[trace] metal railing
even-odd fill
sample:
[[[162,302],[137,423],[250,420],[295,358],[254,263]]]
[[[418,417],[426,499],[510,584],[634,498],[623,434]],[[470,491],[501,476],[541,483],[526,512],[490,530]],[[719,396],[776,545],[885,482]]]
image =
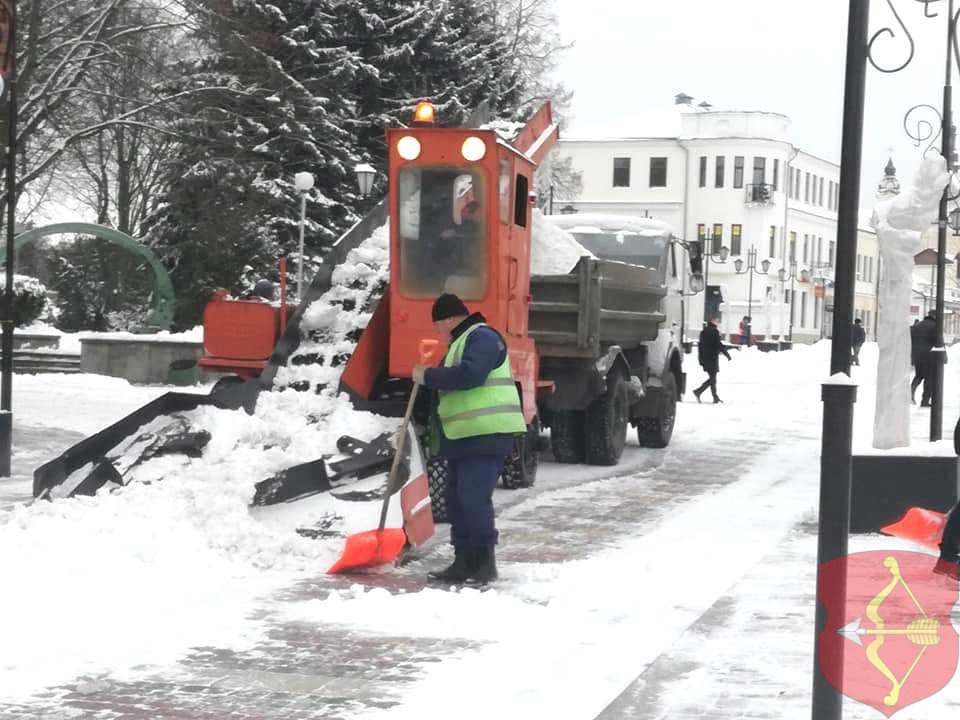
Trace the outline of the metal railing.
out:
[[[776,189],[774,185],[766,183],[752,183],[745,186],[746,194],[745,202],[749,205],[765,205],[769,206],[774,204],[774,194]]]

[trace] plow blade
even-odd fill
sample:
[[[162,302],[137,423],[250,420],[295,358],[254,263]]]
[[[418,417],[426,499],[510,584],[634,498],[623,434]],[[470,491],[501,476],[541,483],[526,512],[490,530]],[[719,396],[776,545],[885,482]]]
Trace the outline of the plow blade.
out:
[[[202,405],[217,404],[209,395],[170,392],[163,395],[106,428],[74,445],[61,455],[36,469],[34,473],[33,494],[35,498],[46,497],[63,483],[72,474],[91,463],[97,463],[97,467],[71,494],[93,494],[108,481],[115,480],[115,473],[102,466],[109,452],[144,426],[161,416],[193,410]]]

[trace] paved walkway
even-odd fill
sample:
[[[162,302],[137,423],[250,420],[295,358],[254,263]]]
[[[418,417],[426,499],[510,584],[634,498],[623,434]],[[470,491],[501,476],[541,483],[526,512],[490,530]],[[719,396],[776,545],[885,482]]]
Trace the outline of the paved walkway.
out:
[[[271,622],[267,640],[251,650],[240,652],[198,647],[173,667],[159,668],[136,682],[119,682],[108,677],[78,678],[74,684],[53,688],[24,705],[0,705],[0,719],[79,717],[95,720],[174,718],[188,720],[235,718],[254,720],[351,718],[359,709],[396,707],[406,685],[416,681],[427,668],[449,656],[481,645],[468,641],[377,635],[301,622],[272,621],[280,604],[322,597],[335,588],[343,589],[358,580],[319,575],[285,590],[264,605],[259,615]],[[537,488],[512,493],[498,493],[500,524],[505,540],[497,557],[504,567],[516,562],[551,563],[583,558],[635,536],[694,497],[738,481],[744,472],[744,458],[761,458],[773,443],[771,438],[756,439],[728,428],[723,446],[704,455],[702,438],[678,438],[669,451],[632,451],[633,468],[586,469],[572,477],[547,463]],[[439,564],[448,553],[442,527],[434,543],[398,573],[364,576],[360,581],[396,592],[423,589],[426,568]],[[565,479],[550,483],[551,470]],[[522,502],[536,496],[536,504]],[[644,481],[629,481],[642,474]]]

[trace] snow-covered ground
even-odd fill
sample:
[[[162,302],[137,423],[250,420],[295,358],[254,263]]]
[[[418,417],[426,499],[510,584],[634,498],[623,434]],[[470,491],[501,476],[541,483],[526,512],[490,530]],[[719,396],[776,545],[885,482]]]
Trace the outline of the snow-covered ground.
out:
[[[780,354],[744,349],[722,366],[718,384],[723,405],[682,403],[675,436],[665,459],[708,455],[751,436],[774,445],[773,450],[744,458],[744,472],[735,482],[674,507],[660,508],[654,525],[574,561],[504,563],[502,586],[483,593],[432,589],[398,594],[357,586],[278,608],[286,618],[380,635],[398,633],[482,642],[425,671],[407,690],[390,716],[436,717],[437,697],[469,692],[477,677],[496,677],[495,689],[477,695],[461,717],[515,716],[594,717],[638,675],[672,647],[713,604],[749,579],[752,597],[777,592],[781,568],[764,566],[764,558],[815,512],[821,408],[818,385],[828,376],[828,343]],[[0,700],[23,699],[42,688],[96,672],[118,679],[173,662],[191,648],[204,645],[238,650],[255,644],[265,633],[262,615],[252,611],[275,591],[319,573],[340,550],[339,542],[310,541],[291,532],[291,525],[305,521],[294,508],[248,510],[252,482],[288,465],[316,457],[346,431],[368,439],[393,426],[391,421],[356,413],[334,395],[322,398],[325,423],[312,422],[318,395],[288,390],[265,395],[255,415],[201,407],[193,418],[213,432],[202,462],[173,457],[148,464],[138,482],[120,492],[13,508],[0,515],[0,572],[6,589],[0,596]],[[51,432],[91,433],[160,393],[164,388],[136,388],[118,380],[85,375],[17,376],[14,388],[17,422]],[[603,470],[544,464],[535,490],[498,494],[498,501],[515,503],[500,516],[505,538],[532,530],[526,517],[552,513],[563,503],[590,502],[590,480],[604,476]],[[856,411],[856,449],[868,448],[877,346],[867,344],[853,378],[861,383]],[[652,455],[632,442],[617,478],[603,481],[605,488],[645,482],[644,460]],[[950,352],[945,423],[949,432],[958,415],[957,352]],[[713,664],[752,652],[733,638],[710,649]],[[925,448],[927,410],[912,409],[914,438]],[[691,388],[703,378],[687,357]],[[807,546],[793,564],[814,563]]]

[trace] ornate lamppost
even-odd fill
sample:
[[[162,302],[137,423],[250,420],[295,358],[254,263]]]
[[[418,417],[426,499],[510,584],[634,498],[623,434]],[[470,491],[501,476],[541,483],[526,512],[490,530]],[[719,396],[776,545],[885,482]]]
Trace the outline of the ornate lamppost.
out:
[[[793,331],[795,292],[795,283],[798,278],[803,283],[808,283],[810,280],[810,275],[808,270],[804,269],[798,274],[797,270],[798,268],[796,260],[791,260],[789,264],[789,272],[783,268],[778,269],[778,279],[783,286],[789,279],[790,285],[790,312],[788,337],[791,344]]]
[[[730,251],[727,246],[721,246],[715,253],[713,248],[714,244],[714,238],[711,230],[705,230],[705,233],[700,240],[702,249],[701,252],[704,259],[704,271],[703,280],[705,292],[703,318],[704,322],[708,322],[709,284],[709,271],[711,260],[716,264],[726,264]]]
[[[752,295],[753,279],[754,275],[765,276],[768,274],[770,266],[770,259],[765,259],[760,263],[761,269],[757,270],[757,249],[752,245],[747,256],[747,263],[745,268],[743,260],[739,258],[734,262],[734,266],[736,274],[748,274],[749,278],[748,301],[747,346],[751,346],[752,334]]]
[[[944,342],[946,240],[949,221],[948,205],[960,196],[953,193],[957,172],[955,153],[955,129],[952,119],[952,72],[955,59],[960,66],[960,47],[957,40],[957,24],[960,12],[955,11],[955,0],[914,0],[923,3],[925,18],[937,18],[939,13],[931,12],[931,6],[946,1],[948,6],[945,69],[942,103],[941,110],[926,104],[915,105],[904,116],[904,130],[918,144],[930,140],[924,154],[932,148],[937,139],[941,139],[941,153],[952,171],[951,179],[944,191],[939,208],[936,274],[936,300],[935,304],[937,347],[940,351],[935,353],[934,382],[930,424],[930,442],[942,439],[943,413],[943,381],[946,356]],[[868,45],[868,58],[877,69],[889,73],[898,72],[909,65],[915,55],[915,44],[912,36],[900,16],[894,13],[909,43],[909,55],[901,65],[894,68],[882,68],[870,57]],[[934,125],[926,120],[918,120],[916,134],[910,129],[911,118],[917,111],[928,109],[938,117],[938,131],[933,133]],[[888,28],[876,32],[870,42],[870,46],[882,32],[894,37],[896,32]]]

